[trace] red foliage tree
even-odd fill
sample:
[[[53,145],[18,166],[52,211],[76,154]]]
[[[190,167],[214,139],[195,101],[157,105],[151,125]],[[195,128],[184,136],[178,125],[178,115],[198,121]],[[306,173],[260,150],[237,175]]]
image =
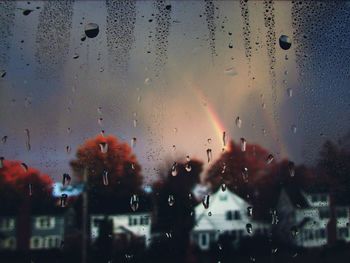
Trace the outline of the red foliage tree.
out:
[[[141,193],[142,178],[140,165],[138,163],[136,158],[131,149],[126,143],[121,143],[115,136],[104,136],[100,135],[88,140],[77,150],[76,159],[70,163],[77,180],[81,181],[83,178],[84,170],[87,170],[87,177],[90,204],[93,209],[106,210],[110,209],[125,210],[129,210],[129,199],[131,195]],[[103,180],[104,175],[109,182]]]

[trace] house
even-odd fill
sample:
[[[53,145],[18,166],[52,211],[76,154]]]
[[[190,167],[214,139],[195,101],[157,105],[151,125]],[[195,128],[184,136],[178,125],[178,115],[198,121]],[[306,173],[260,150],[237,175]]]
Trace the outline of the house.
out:
[[[207,208],[201,203],[195,207],[195,225],[191,233],[191,241],[198,245],[201,250],[208,250],[212,244],[218,241],[221,235],[227,235],[232,239],[233,243],[238,243],[241,238],[258,234],[267,234],[270,228],[269,224],[257,220],[253,218],[252,206],[250,204],[234,193],[227,189],[223,190],[221,189],[209,196],[209,206]]]
[[[17,246],[16,231],[16,216],[8,215],[6,216],[0,216],[0,250],[15,250]]]
[[[326,245],[330,239],[331,235],[331,229],[330,225],[331,219],[330,195],[326,192],[319,192],[309,191],[290,187],[282,190],[277,205],[277,210],[280,218],[280,222],[278,226],[278,232],[283,239],[292,244],[303,247],[317,247]],[[345,207],[336,207],[335,210],[336,211],[335,218],[336,239],[341,240],[350,241],[349,230],[349,208]]]
[[[101,223],[105,220],[111,222],[112,226],[112,231],[113,239],[119,241],[123,242],[126,244],[133,240],[137,239],[142,244],[147,247],[150,242],[151,230],[151,212],[128,212],[130,213],[112,214],[107,215],[99,214],[94,214],[90,215],[90,239],[93,244],[99,236]]]
[[[30,250],[51,249],[56,249],[61,247],[61,243],[64,239],[65,222],[65,218],[63,214],[44,214],[40,215],[35,215],[31,217],[31,232],[29,246]]]

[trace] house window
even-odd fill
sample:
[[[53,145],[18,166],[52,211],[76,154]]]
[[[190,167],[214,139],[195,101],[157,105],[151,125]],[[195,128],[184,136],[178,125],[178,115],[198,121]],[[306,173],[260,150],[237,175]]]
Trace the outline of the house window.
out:
[[[326,202],[327,200],[327,195],[323,194],[319,197],[322,197],[320,198],[322,202]]]
[[[324,239],[326,237],[326,233],[324,228],[323,228],[321,229],[320,230],[320,237]]]
[[[129,217],[129,226],[135,226],[139,224],[139,222],[138,217],[131,217],[133,216]]]
[[[319,210],[319,215],[321,219],[328,219],[330,216],[330,212],[328,208],[324,208]]]
[[[42,238],[40,237],[32,237],[30,243],[30,247],[33,249],[38,249],[42,248]]]
[[[226,214],[226,220],[230,221],[233,220],[240,220],[241,218],[240,212],[236,210],[237,211],[227,211]]]
[[[227,195],[219,195],[220,202],[221,201],[226,201],[227,199]]]
[[[142,218],[141,216],[140,223],[142,225],[148,225],[149,223],[149,217],[147,216],[143,216]]]
[[[209,237],[208,233],[202,233],[199,235],[200,241],[200,245],[203,247],[207,247],[209,242]]]
[[[2,244],[3,248],[8,249],[14,249],[16,246],[16,239],[14,237],[10,237],[6,239],[4,239]]]
[[[338,234],[339,238],[348,238],[349,236],[349,229],[345,227],[341,228],[338,229]]]
[[[42,216],[44,217],[40,217],[36,218],[36,228],[41,229],[50,229],[54,228],[55,224],[55,218],[53,217]]]
[[[1,220],[0,229],[3,230],[8,231],[14,229],[15,224],[15,220],[12,218],[4,218]]]
[[[347,210],[344,208],[337,208],[336,210],[336,214],[337,218],[346,218],[347,216]]]

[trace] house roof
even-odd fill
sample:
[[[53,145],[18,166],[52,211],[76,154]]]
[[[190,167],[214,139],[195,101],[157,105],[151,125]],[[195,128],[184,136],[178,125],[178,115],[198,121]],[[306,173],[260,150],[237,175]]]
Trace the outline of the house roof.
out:
[[[296,187],[285,187],[284,190],[289,198],[293,206],[297,208],[308,208],[309,206],[309,205],[305,197],[300,189]]]

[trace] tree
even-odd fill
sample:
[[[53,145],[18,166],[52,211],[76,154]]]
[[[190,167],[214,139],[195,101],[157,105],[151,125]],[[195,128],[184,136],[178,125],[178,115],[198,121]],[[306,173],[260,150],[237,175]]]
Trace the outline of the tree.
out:
[[[153,231],[163,234],[163,241],[158,245],[162,248],[156,248],[157,258],[164,256],[168,261],[170,257],[176,262],[183,262],[189,245],[189,233],[193,226],[194,222],[194,216],[193,209],[196,203],[191,194],[195,185],[199,183],[199,177],[203,168],[203,162],[196,160],[191,160],[186,163],[176,163],[168,166],[168,168],[160,172],[160,179],[153,184],[153,192],[155,207],[155,213],[154,218]]]
[[[75,176],[78,181],[83,181],[84,170],[86,169],[88,176],[87,188],[89,192],[89,203],[93,210],[106,211],[111,210],[130,211],[129,202],[131,194],[141,194],[142,177],[140,172],[141,168],[130,148],[126,143],[121,143],[115,136],[104,136],[100,135],[88,140],[77,150],[76,159],[71,161],[71,166]]]

